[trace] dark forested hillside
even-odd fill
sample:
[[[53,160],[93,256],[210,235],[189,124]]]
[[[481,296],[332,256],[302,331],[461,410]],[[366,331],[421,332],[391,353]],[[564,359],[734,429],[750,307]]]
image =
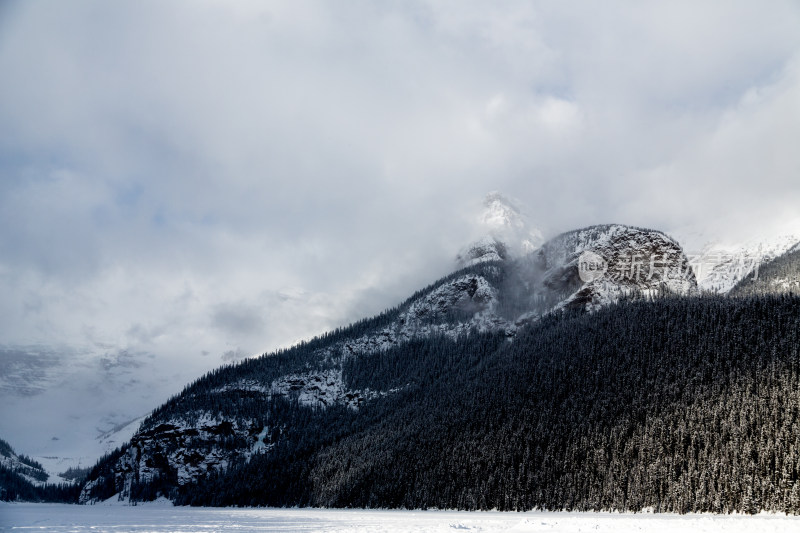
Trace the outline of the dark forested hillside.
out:
[[[287,398],[264,399],[258,408],[272,432],[269,452],[252,454],[189,484],[162,483],[159,488],[183,504],[218,505],[316,505],[320,506],[491,509],[600,509],[676,511],[751,512],[763,509],[800,513],[800,298],[793,295],[743,298],[703,297],[622,303],[590,314],[576,312],[550,315],[520,331],[512,342],[499,333],[476,333],[456,339],[436,337],[406,343],[391,350],[348,360],[343,367],[344,379],[354,387],[391,391],[355,410],[344,407],[309,408]],[[136,492],[143,498],[156,494],[152,485]]]

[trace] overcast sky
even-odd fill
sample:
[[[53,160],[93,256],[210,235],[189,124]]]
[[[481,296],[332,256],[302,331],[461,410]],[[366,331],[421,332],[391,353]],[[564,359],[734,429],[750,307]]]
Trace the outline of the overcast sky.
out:
[[[545,235],[595,223],[618,222],[664,229],[710,224],[742,227],[796,217],[800,199],[800,6],[796,1],[633,2],[309,1],[1,2],[0,15],[0,346],[56,345],[94,353],[146,353],[180,378],[244,355],[271,350],[391,306],[448,271],[458,249],[477,234],[476,215],[483,195],[495,189],[517,199]]]

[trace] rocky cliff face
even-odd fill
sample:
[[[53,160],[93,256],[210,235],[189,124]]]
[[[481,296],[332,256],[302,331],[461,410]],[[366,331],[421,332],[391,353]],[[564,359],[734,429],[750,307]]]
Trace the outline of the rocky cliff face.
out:
[[[90,481],[83,487],[79,500],[80,504],[96,501],[95,492],[100,483],[113,482],[118,499],[125,500],[136,496],[137,490],[150,484],[161,482],[180,485],[219,469],[224,469],[232,458],[266,449],[269,441],[268,431],[263,427],[242,426],[235,421],[224,420],[219,422],[206,417],[195,420],[175,420],[171,423],[162,423],[136,434],[113,466],[112,480],[99,478]]]
[[[677,241],[658,231],[614,224],[591,227],[562,234],[546,243],[529,260],[531,269],[540,275],[542,289],[568,295],[555,307],[574,306],[585,306],[590,309],[618,300],[621,296],[638,294],[653,295],[664,292],[685,295],[697,291],[696,278],[687,258]]]

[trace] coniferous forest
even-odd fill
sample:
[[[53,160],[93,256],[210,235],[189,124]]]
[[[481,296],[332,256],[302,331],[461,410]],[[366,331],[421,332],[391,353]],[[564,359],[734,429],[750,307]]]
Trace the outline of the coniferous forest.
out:
[[[787,295],[742,298],[704,297],[625,302],[591,314],[578,312],[549,315],[521,332],[512,343],[499,334],[475,334],[455,340],[435,338],[416,341],[393,350],[351,360],[345,367],[346,380],[376,388],[396,387],[398,391],[354,411],[346,408],[310,409],[285,400],[271,400],[262,406],[265,419],[281,422],[282,436],[271,453],[254,455],[193,484],[179,486],[165,481],[157,490],[172,495],[178,504],[491,509],[653,510],[679,512],[755,512],[762,509],[800,513],[800,298]]]

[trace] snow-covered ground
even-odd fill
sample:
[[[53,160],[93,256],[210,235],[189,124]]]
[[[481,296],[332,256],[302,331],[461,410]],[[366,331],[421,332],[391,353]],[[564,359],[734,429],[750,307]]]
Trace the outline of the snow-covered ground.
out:
[[[117,505],[82,506],[43,504],[0,504],[0,531],[95,532],[201,532],[234,531],[238,533],[255,532],[454,532],[458,531],[481,532],[534,532],[545,531],[554,533],[587,531],[600,532],[660,532],[664,531],[695,532],[794,532],[800,530],[800,517],[773,515],[742,516],[534,512],[520,513],[432,511],[334,510],[308,509],[252,509],[171,507],[167,504],[151,504],[134,507]]]

